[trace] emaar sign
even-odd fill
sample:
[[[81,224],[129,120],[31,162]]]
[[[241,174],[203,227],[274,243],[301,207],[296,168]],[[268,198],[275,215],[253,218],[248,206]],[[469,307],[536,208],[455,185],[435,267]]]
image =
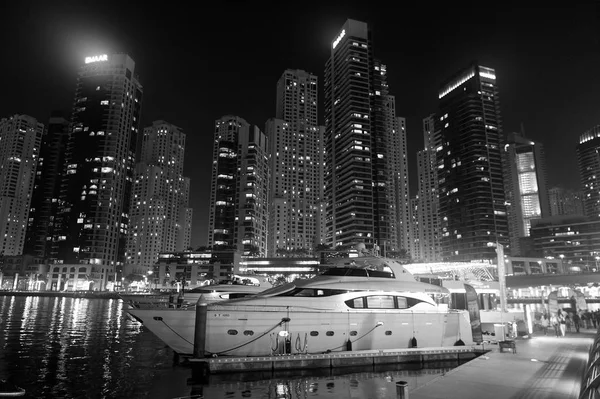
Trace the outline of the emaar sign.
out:
[[[108,56],[105,54],[101,55],[99,55],[87,57],[85,59],[85,63],[87,64],[102,61],[108,61]]]

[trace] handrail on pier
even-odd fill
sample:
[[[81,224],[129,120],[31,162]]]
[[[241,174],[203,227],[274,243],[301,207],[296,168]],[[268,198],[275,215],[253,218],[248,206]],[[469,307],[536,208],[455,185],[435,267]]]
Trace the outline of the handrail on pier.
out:
[[[583,375],[579,399],[596,399],[600,398],[600,394],[599,390],[600,384],[600,327],[599,325],[594,341],[589,350],[587,366]]]

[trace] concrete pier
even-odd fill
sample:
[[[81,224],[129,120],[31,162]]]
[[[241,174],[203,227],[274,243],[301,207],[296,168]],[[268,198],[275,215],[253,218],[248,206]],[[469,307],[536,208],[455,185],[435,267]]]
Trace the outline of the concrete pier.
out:
[[[483,346],[477,345],[473,346],[467,346],[378,350],[343,352],[335,352],[320,354],[305,354],[270,356],[246,357],[188,358],[184,360],[192,365],[202,365],[211,373],[230,373],[250,371],[273,371],[293,369],[335,368],[363,366],[367,367],[386,364],[396,364],[400,363],[423,364],[429,362],[457,361],[461,363],[475,358],[485,353],[490,349]]]

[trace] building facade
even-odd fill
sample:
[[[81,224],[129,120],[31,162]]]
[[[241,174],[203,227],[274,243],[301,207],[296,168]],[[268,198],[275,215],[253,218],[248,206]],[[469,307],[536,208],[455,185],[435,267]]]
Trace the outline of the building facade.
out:
[[[189,207],[189,197],[190,179],[183,176],[184,157],[186,136],[180,128],[168,122],[160,120],[153,122],[151,126],[145,128],[143,132],[139,161],[136,166],[130,206],[130,224],[127,243],[125,274],[144,274],[153,266],[161,252],[183,251],[190,246],[191,224],[188,219],[192,211]]]
[[[237,116],[227,115],[216,120],[213,145],[213,157],[208,225],[207,246],[214,248],[226,248],[235,249],[245,256],[265,256],[267,252],[268,206],[268,192],[270,180],[268,142],[266,135],[257,127]]]
[[[438,180],[436,164],[436,156],[438,145],[436,141],[435,128],[435,115],[432,114],[422,120],[424,149],[417,153],[417,161],[418,191],[415,209],[417,213],[414,218],[415,222],[414,226],[415,230],[415,248],[412,253],[413,259],[428,262],[437,262],[441,261],[439,209],[438,186]]]
[[[600,269],[600,221],[583,216],[573,215],[565,215],[533,220],[531,230],[531,234],[537,254],[541,257],[560,261],[561,270],[572,272],[590,271],[595,268],[595,272]]]
[[[44,259],[56,258],[56,253],[52,253],[52,241],[47,240],[56,234],[54,229],[55,223],[54,218],[57,213],[60,196],[60,187],[65,165],[65,153],[69,132],[70,123],[60,111],[53,111],[43,135],[41,145],[28,221],[24,253],[33,256]]]
[[[560,187],[553,187],[548,190],[550,209],[550,216],[571,215],[584,215],[583,194],[581,191],[577,191]]]
[[[334,247],[364,243],[368,248],[385,245],[388,250],[397,250],[399,245],[396,207],[398,203],[395,186],[398,176],[391,167],[394,157],[391,149],[395,139],[392,135],[398,132],[394,109],[390,104],[387,82],[387,71],[384,65],[373,57],[371,34],[366,23],[348,19],[331,43],[331,54],[326,64],[324,85],[325,107],[325,154],[326,243]],[[407,207],[410,199],[406,198]]]
[[[600,159],[597,154],[600,150],[600,125],[592,128],[581,135],[576,150],[581,182],[581,187],[583,195],[584,213],[588,217],[596,219],[600,218]]]
[[[0,254],[7,256],[22,255],[24,247],[32,197],[36,176],[37,167],[44,126],[31,116],[25,115],[14,115],[13,117],[0,119],[0,246]]]
[[[61,188],[61,196],[56,227],[60,232],[51,238],[57,249],[56,263],[69,264],[93,264],[90,279],[94,281],[94,289],[105,290],[109,281],[113,284],[120,279],[125,256],[125,245],[129,223],[129,210],[142,98],[142,87],[135,73],[135,62],[126,54],[88,56],[79,73],[73,109],[71,132],[66,151],[66,169]]]
[[[269,202],[270,209],[268,255],[272,257],[285,252],[304,251],[311,253],[320,242],[320,203],[323,198],[323,130],[318,125],[318,89],[316,76],[301,70],[286,70],[278,80],[277,89],[276,117],[268,120],[265,129],[269,142],[271,176]]]
[[[542,144],[528,139],[521,133],[514,132],[508,135],[505,148],[506,166],[506,196],[509,206],[509,222],[510,252],[511,256],[524,256],[524,249],[520,243],[530,236],[531,220],[550,216],[550,204],[549,200],[545,156]]]
[[[496,258],[495,249],[490,243],[500,243],[508,250],[508,220],[504,186],[502,151],[504,145],[495,70],[473,63],[446,81],[441,87],[439,93],[439,107],[436,130],[440,132],[440,145],[437,155],[442,261],[476,261]]]

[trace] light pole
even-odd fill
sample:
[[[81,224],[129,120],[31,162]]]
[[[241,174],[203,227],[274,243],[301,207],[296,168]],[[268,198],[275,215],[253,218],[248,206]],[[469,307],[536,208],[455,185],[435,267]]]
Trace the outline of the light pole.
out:
[[[498,242],[488,242],[487,245],[489,247],[494,247],[497,254],[497,269],[499,285],[500,305],[502,314],[503,313],[507,312],[506,303],[506,274],[504,256],[504,250],[503,245]]]
[[[560,254],[559,256],[561,259],[561,273],[564,273],[565,272],[564,265],[564,259],[565,255],[564,254]]]
[[[154,271],[150,270],[146,273],[148,273],[148,277],[150,290],[152,289],[152,278],[153,272]]]

